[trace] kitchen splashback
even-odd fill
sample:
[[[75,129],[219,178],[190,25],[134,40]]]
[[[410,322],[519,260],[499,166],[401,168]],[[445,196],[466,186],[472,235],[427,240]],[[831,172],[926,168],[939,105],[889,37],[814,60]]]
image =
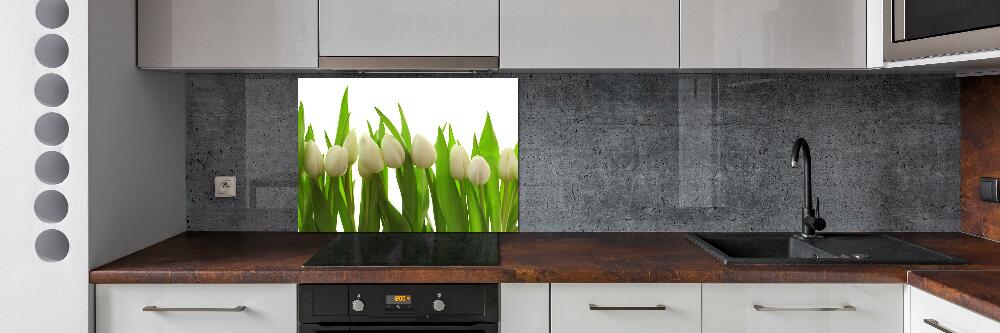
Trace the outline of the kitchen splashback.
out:
[[[791,142],[797,137],[806,137],[812,147],[815,194],[820,198],[820,213],[829,223],[828,231],[957,231],[959,227],[959,80],[948,75],[902,75],[843,73],[806,73],[798,74],[492,74],[484,76],[519,78],[519,141],[522,145],[520,231],[797,231],[802,195],[800,169],[790,169]],[[189,230],[295,231],[296,211],[296,125],[297,79],[301,77],[390,77],[385,75],[191,74],[187,78],[187,206]],[[224,175],[237,176],[237,198],[213,198],[213,177]],[[420,77],[466,77],[470,75],[420,75]]]

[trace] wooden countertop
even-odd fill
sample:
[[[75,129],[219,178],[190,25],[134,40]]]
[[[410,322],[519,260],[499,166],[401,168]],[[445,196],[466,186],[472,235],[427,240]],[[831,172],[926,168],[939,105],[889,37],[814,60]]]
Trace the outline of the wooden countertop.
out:
[[[941,298],[981,314],[1000,322],[1000,280],[1000,270],[984,271],[943,271],[911,271],[908,275],[908,284]]]
[[[97,284],[120,283],[502,283],[506,282],[709,283],[908,283],[938,296],[1000,321],[1000,269],[1000,243],[960,233],[891,233],[894,237],[968,260],[968,265],[759,265],[727,266],[687,240],[684,233],[521,233],[500,235],[500,266],[487,267],[302,267],[303,263],[333,238],[334,234],[254,232],[186,232],[96,269],[90,273],[90,282]]]
[[[512,282],[684,282],[701,283],[724,282],[772,282],[793,283],[824,282],[867,282],[904,283],[910,270],[1000,270],[1000,244],[960,233],[893,233],[895,237],[968,260],[969,265],[763,265],[727,266],[687,240],[683,233],[524,233],[500,235],[500,266],[486,267],[302,267],[303,263],[331,239],[333,234],[254,232],[186,232],[96,269],[89,274],[91,283],[485,283]]]

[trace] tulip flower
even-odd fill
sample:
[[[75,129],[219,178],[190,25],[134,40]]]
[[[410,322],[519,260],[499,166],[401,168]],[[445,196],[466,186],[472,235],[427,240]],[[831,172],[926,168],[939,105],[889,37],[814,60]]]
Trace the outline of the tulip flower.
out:
[[[480,186],[486,184],[490,176],[490,167],[486,161],[482,156],[474,156],[472,159],[468,167],[468,179],[473,185]]]
[[[347,152],[348,160],[348,165],[354,164],[358,158],[358,141],[356,133],[352,128],[349,132],[345,138],[343,145]]]
[[[304,165],[303,167],[310,178],[316,178],[320,176],[323,168],[323,156],[318,147],[314,141],[309,141],[304,143],[304,152],[303,161]]]
[[[415,166],[419,168],[427,168],[433,165],[437,159],[435,149],[432,143],[422,135],[418,134],[413,137],[411,152],[411,158]]]
[[[518,178],[518,161],[516,156],[511,148],[505,148],[501,153],[498,167],[499,177],[505,181],[510,181]]]
[[[379,148],[369,136],[362,136],[359,142],[358,171],[362,178],[366,178],[379,173],[384,169],[385,165],[382,157],[382,153]]]
[[[348,168],[348,150],[338,145],[333,145],[328,151],[326,156],[324,165],[325,167],[325,171],[332,177],[338,177],[344,175]]]
[[[467,172],[470,162],[469,155],[463,146],[455,144],[450,151],[450,172],[452,177],[457,180],[462,180],[466,179]]]
[[[405,160],[405,150],[398,140],[392,136],[386,135],[381,142],[382,155],[385,165],[391,168],[400,168]]]

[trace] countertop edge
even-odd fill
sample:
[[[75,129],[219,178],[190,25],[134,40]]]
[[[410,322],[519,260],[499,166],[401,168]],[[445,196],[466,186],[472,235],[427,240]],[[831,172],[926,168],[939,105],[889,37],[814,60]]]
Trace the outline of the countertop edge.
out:
[[[1000,321],[1000,288],[993,288],[988,292],[984,293],[980,290],[970,290],[972,286],[997,285],[983,280],[983,275],[990,275],[989,280],[1000,282],[1000,270],[961,271],[953,270],[915,270],[907,273],[907,284],[949,302],[996,321]],[[965,287],[955,286],[956,281],[960,283]]]

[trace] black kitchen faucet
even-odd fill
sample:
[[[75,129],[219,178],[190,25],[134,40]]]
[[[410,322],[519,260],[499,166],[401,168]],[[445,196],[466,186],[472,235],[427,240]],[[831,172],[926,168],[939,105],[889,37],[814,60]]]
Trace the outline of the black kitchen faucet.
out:
[[[801,237],[809,238],[816,237],[820,237],[815,232],[825,229],[826,225],[825,220],[817,216],[817,211],[813,209],[813,204],[811,164],[811,156],[809,147],[807,141],[803,138],[798,138],[793,145],[791,164],[793,168],[798,168],[800,164],[804,164],[803,179],[803,198],[802,217],[801,221],[802,225]],[[802,154],[803,163],[799,163],[800,150]],[[818,197],[817,199],[817,208],[818,206]]]

